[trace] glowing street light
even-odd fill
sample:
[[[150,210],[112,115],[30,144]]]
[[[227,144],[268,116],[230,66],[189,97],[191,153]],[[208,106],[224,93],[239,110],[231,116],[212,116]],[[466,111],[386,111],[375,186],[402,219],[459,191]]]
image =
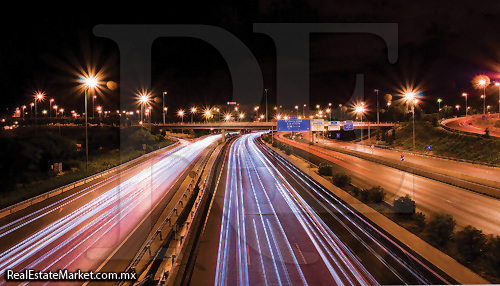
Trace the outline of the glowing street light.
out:
[[[244,117],[244,113],[241,112],[239,115],[240,123],[243,118],[244,120],[245,115]]]
[[[42,101],[44,99],[44,95],[42,93],[38,92],[39,93],[35,94],[35,99],[34,103],[35,109],[35,129],[36,127],[35,131],[37,135],[38,126],[37,128],[37,101]]]
[[[366,111],[366,109],[364,105],[364,103],[363,103],[356,105],[354,108],[354,113],[361,116],[361,125],[363,124],[363,116]],[[362,141],[363,135],[363,126],[361,126],[361,139]]]
[[[465,97],[466,107],[467,107],[467,103],[468,93],[464,93],[466,92],[462,93],[462,96]],[[467,112],[468,108],[466,108],[465,109],[465,114],[467,118]]]
[[[24,122],[24,117],[25,113],[26,105],[23,105],[22,108],[22,118]]]
[[[474,77],[473,81],[472,81],[475,87],[478,88],[482,88],[483,90],[483,95],[480,97],[483,98],[483,114],[487,113],[486,112],[486,106],[485,102],[486,96],[486,85],[487,87],[490,83],[490,80],[488,76],[484,75],[479,75],[475,77]]]
[[[438,101],[438,111],[441,111],[440,102],[441,104],[442,100],[441,98],[438,98],[437,103]]]
[[[297,104],[295,107],[297,114],[297,119],[298,117],[298,111],[299,107]]]
[[[207,108],[206,108],[203,113],[203,117],[205,118],[205,121],[207,121],[214,116],[212,114],[211,112],[211,109]]]
[[[498,100],[499,106],[499,117],[500,115],[500,84],[498,81],[497,83],[496,81],[495,86],[498,86],[499,90],[499,102]]]
[[[54,105],[53,108],[55,110],[56,120],[57,118],[57,113],[58,105]]]
[[[305,110],[306,104],[304,104],[303,107],[303,116],[305,119]]]
[[[163,108],[163,123],[165,126],[165,120],[167,109],[165,106],[165,97],[167,93],[166,91],[164,92],[163,93],[163,102],[162,100]]]
[[[196,107],[192,107],[191,110],[191,123],[193,123],[193,116],[196,112],[197,111]]]
[[[138,95],[138,101],[141,106],[141,116],[140,121],[144,122],[143,117],[144,109],[145,105],[150,103],[151,99],[151,97],[148,93],[142,92],[139,94]]]
[[[52,104],[54,101],[54,100],[52,97],[49,101],[49,118],[51,118],[51,114]]]
[[[404,98],[408,106],[408,102],[412,104],[412,108],[413,134],[413,147],[412,151],[415,151],[415,108],[415,104],[418,103],[418,99],[416,97],[416,93],[413,91],[409,91],[404,94]]]
[[[178,111],[177,115],[180,117],[181,117],[181,123],[183,123],[183,118],[185,114],[184,109],[183,111],[182,109]]]
[[[86,170],[88,173],[88,113],[87,108],[88,110],[87,103],[88,91],[91,89],[97,88],[99,84],[98,78],[96,76],[90,75],[82,79],[82,83],[84,87],[85,107],[84,105],[85,111],[85,132],[86,160]]]

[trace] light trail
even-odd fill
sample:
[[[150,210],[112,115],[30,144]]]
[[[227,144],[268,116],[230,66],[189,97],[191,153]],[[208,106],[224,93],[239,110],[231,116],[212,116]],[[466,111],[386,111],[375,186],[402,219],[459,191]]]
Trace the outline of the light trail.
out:
[[[318,284],[330,285],[335,284],[365,285],[390,284],[431,284],[437,280],[441,284],[448,284],[445,280],[390,239],[318,184],[291,164],[263,145],[257,143],[258,134],[245,134],[236,140],[230,147],[225,190],[215,278],[215,285],[244,285],[261,284],[265,285]],[[316,257],[315,263],[307,263],[307,257]],[[292,249],[292,244],[297,245],[297,249]]]
[[[113,187],[109,186],[106,182],[96,184],[49,206],[58,208],[46,207],[32,214],[13,222],[4,232],[0,239],[9,238],[24,225],[28,226],[47,215],[44,211],[51,212],[60,207],[77,203],[78,199],[90,192],[101,189],[100,194],[94,198],[63,217],[38,230],[9,247],[0,254],[0,274],[4,280],[5,269],[12,269],[18,271],[25,269],[47,270],[75,268],[84,271],[86,266],[79,263],[83,259],[82,254],[86,253],[101,240],[117,239],[113,230],[117,228],[124,234],[131,229],[155,204],[161,200],[170,188],[183,173],[186,167],[195,159],[212,143],[221,136],[211,136],[189,145],[185,144],[153,160],[141,164],[143,170],[135,168],[137,173]],[[3,279],[0,284],[6,283]]]

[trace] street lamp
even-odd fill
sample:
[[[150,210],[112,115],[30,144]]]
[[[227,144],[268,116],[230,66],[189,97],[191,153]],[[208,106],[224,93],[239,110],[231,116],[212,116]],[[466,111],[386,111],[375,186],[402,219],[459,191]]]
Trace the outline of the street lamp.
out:
[[[24,105],[23,104],[22,109],[23,114],[22,115],[23,117],[22,118],[24,122],[24,118],[26,106]]]
[[[43,100],[44,95],[40,92],[35,95],[35,105],[34,103],[35,109],[35,123],[36,128],[35,130],[37,135],[38,126],[37,128],[37,101],[39,101]]]
[[[441,111],[440,104],[442,101],[441,97],[440,99],[439,97],[437,101],[438,103],[438,111]]]
[[[95,88],[99,85],[98,80],[95,76],[89,76],[85,78],[84,77],[83,82],[85,90],[85,107],[84,105],[85,111],[85,136],[86,156],[86,170],[88,173],[88,121],[87,102],[88,92],[90,89]]]
[[[361,141],[363,138],[363,114],[365,113],[366,109],[364,105],[364,103],[360,103],[362,104],[357,105],[354,107],[354,111],[356,114],[361,116]]]
[[[268,112],[267,97],[268,89],[265,89],[266,97],[266,115],[265,113],[266,122],[268,122]]]
[[[55,111],[55,116],[57,120],[57,113],[58,105],[54,105],[53,108]]]
[[[51,118],[51,114],[52,104],[54,101],[54,100],[52,97],[49,101],[49,118]]]
[[[467,118],[467,112],[468,114],[467,109],[467,101],[468,93],[465,93],[465,92],[461,95],[464,97],[465,97],[466,106],[465,111],[465,115]]]
[[[306,104],[304,104],[303,107],[303,116],[305,119],[305,110]]]
[[[379,101],[378,96],[379,90],[377,89],[373,90],[376,92],[376,101],[377,105],[376,103],[377,107],[377,124],[379,124]]]
[[[500,115],[500,84],[498,81],[497,83],[496,81],[495,86],[498,86],[499,90],[499,102],[498,100],[499,106],[499,117]]]
[[[195,107],[192,107],[191,110],[191,123],[193,123],[193,116],[196,112],[197,111]]]
[[[329,108],[327,109],[326,110],[326,111],[329,115],[329,120],[331,120],[331,109]]]
[[[295,107],[297,114],[297,119],[298,117],[298,110],[299,106],[297,104]]]
[[[415,124],[414,126],[415,120],[415,105],[418,101],[418,100],[415,95],[415,92],[411,91],[408,92],[404,94],[405,100],[408,103],[406,104],[411,103],[412,105],[412,110],[413,128],[413,147],[412,151],[415,151]],[[439,103],[439,100],[438,101]]]
[[[178,116],[181,117],[181,123],[183,123],[183,118],[185,114],[184,109],[183,111],[182,109],[178,111]]]
[[[64,108],[63,110],[62,108],[58,111],[61,112],[62,115],[61,118],[65,117],[64,116]]]
[[[166,112],[167,110],[165,106],[165,95],[167,94],[166,90],[164,93],[163,91],[163,102],[162,100],[163,108],[163,123],[165,126],[165,122]]]
[[[96,118],[95,117],[95,113],[94,112],[95,108],[94,106],[96,97],[95,94],[92,98],[92,112],[93,110],[92,115],[92,119]]]
[[[149,103],[150,101],[150,95],[145,93],[141,93],[137,96],[139,97],[139,102],[141,105],[141,121],[144,122],[143,117],[144,109],[145,105]]]

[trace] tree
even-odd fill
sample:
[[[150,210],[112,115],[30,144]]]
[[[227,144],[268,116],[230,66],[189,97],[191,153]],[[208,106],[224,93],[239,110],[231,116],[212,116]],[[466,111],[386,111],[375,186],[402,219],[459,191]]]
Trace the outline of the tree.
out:
[[[430,244],[436,246],[443,246],[449,241],[450,241],[453,235],[454,229],[456,225],[456,222],[451,215],[447,214],[441,213],[440,214],[436,214],[431,217],[426,226],[425,231],[426,236]]]
[[[481,230],[469,225],[456,233],[454,239],[459,261],[465,264],[470,264],[481,256],[485,248],[486,242],[486,237]]]
[[[379,186],[377,186],[372,188],[366,191],[368,191],[368,198],[369,202],[377,204],[382,203],[383,203],[386,195],[383,188]]]
[[[333,174],[333,169],[331,165],[326,162],[322,162],[321,164],[320,162],[318,169],[318,173],[323,176],[332,176]]]
[[[399,217],[404,218],[409,218],[415,213],[416,205],[415,203],[409,195],[405,195],[407,196],[397,198],[393,202],[393,209],[394,211]]]
[[[345,188],[351,184],[351,179],[348,175],[341,173],[337,173],[333,175],[332,179],[332,183],[336,186],[340,188]]]
[[[487,267],[492,274],[496,276],[500,276],[500,236],[496,235],[490,235],[487,237],[487,241],[485,245],[485,249],[484,253],[485,263]]]

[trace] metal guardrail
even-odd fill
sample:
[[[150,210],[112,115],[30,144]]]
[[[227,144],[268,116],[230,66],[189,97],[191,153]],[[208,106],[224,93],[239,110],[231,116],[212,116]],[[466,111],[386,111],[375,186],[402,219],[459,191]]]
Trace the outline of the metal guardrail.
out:
[[[191,180],[188,186],[184,191],[179,199],[173,207],[169,214],[165,218],[153,234],[147,241],[141,249],[139,250],[134,258],[125,270],[127,272],[136,271],[136,268],[146,253],[151,250],[151,246],[159,234],[161,239],[162,230],[168,223],[170,228],[178,224],[171,221],[175,214],[179,218],[179,210],[183,210],[184,206],[183,200],[189,196],[187,195],[194,195],[194,191],[196,182],[200,179],[201,175],[201,171],[205,166],[215,149],[215,147],[220,143],[217,141],[212,143],[213,147],[210,153],[202,159],[195,172],[195,176]],[[204,194],[206,186],[206,178],[200,190],[202,190],[202,194]],[[123,285],[126,281],[122,281],[116,284],[119,285]]]
[[[153,156],[167,148],[176,148],[175,146],[180,144],[180,142],[175,142],[175,143],[165,147],[143,155],[127,162],[121,164],[112,168],[90,176],[71,183],[41,194],[29,199],[23,201],[0,210],[0,218],[16,212],[37,203],[54,196],[75,188],[82,185],[90,182],[98,178],[100,178],[119,169],[124,168],[134,163],[147,157]]]

